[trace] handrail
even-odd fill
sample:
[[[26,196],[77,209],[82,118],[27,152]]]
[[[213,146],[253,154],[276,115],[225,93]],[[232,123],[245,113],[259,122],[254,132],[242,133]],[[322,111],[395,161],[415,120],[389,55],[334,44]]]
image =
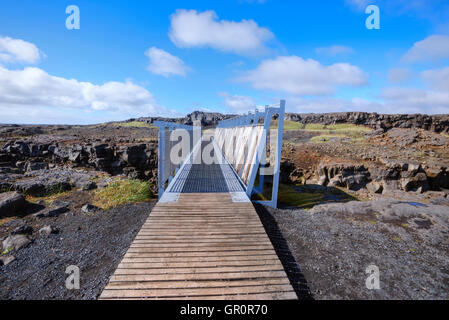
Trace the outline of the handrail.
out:
[[[270,125],[273,115],[278,114],[278,124],[275,148],[275,155],[273,173],[273,180],[271,196],[271,200],[254,201],[274,207],[277,207],[277,198],[278,194],[280,165],[285,109],[285,100],[280,100],[280,104],[266,106],[264,111],[255,110],[254,113],[250,112],[247,114],[230,119],[220,121],[217,126],[217,129],[228,129],[246,127],[252,127],[261,126],[260,121],[263,118],[263,129],[261,137],[258,142],[255,162],[251,167],[246,186],[246,192],[249,198],[256,193],[262,194],[263,190],[264,175],[271,175],[265,170],[265,158],[268,133],[270,129]],[[258,187],[254,187],[255,179],[259,171],[259,183]],[[245,152],[245,161],[252,161],[252,159],[247,157]],[[274,151],[270,147],[270,152]],[[231,163],[230,159],[225,159]],[[233,144],[232,148],[237,147]],[[234,132],[229,134],[235,134]],[[234,168],[237,172],[237,168]]]
[[[154,121],[153,125],[159,128],[159,132],[158,136],[159,140],[158,145],[158,198],[160,199],[166,190],[165,185],[168,180],[168,185],[177,173],[179,169],[182,165],[185,162],[186,158],[183,159],[179,165],[174,166],[171,160],[168,164],[168,168],[165,167],[167,166],[166,159],[166,130],[169,138],[171,133],[175,130],[180,129],[191,131],[190,135],[191,145],[195,144],[194,143],[194,136],[193,132],[198,129],[201,130],[200,127],[181,124],[173,122],[159,121]],[[201,137],[201,132],[198,136]],[[167,173],[167,169],[169,170]]]

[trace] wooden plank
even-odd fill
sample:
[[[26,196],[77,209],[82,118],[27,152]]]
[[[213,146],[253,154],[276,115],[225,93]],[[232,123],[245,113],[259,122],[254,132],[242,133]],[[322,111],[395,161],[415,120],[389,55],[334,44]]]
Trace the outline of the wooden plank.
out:
[[[281,264],[254,208],[251,203],[233,203],[230,196],[226,194],[181,194],[177,203],[158,203],[130,246],[100,297],[102,299],[255,299],[295,299],[296,295],[293,290]]]
[[[206,252],[229,251],[252,250],[260,250],[271,249],[270,245],[253,246],[235,247],[237,246],[232,247],[220,246],[207,246],[183,247],[151,246],[144,245],[132,244],[129,249],[130,252]]]
[[[144,244],[142,243],[161,244],[185,244],[194,245],[198,243],[219,244],[223,244],[223,243],[235,245],[246,244],[251,244],[251,245],[263,243],[264,244],[269,244],[269,241],[266,239],[205,239],[183,240],[166,240],[168,239],[159,240],[140,238],[135,238],[134,243]]]
[[[197,281],[146,281],[142,282],[136,281],[119,281],[117,282],[111,280],[109,289],[146,289],[191,288],[204,288],[237,287],[252,285],[258,286],[265,285],[285,285],[289,284],[289,280],[283,276],[279,278],[266,278],[255,280],[243,280],[231,281],[227,280]]]
[[[261,293],[252,294],[230,295],[201,296],[185,297],[181,298],[184,300],[296,300],[297,298],[296,294],[293,290],[288,292]],[[174,298],[162,298],[165,300],[180,300],[179,296]]]
[[[176,242],[166,241],[163,242],[159,241],[157,242],[149,240],[135,240],[132,245],[140,245],[138,247],[150,247],[148,246],[155,247],[189,247],[193,246],[204,247],[204,246],[211,247],[211,246],[218,247],[236,247],[261,245],[265,245],[270,246],[271,244],[268,240],[262,241],[244,241],[246,242],[240,241],[196,241],[192,242],[186,241],[180,241]]]
[[[198,231],[194,230],[183,230],[171,229],[173,230],[167,229],[163,230],[151,229],[147,229],[149,230],[145,230],[140,234],[147,234],[152,235],[150,234],[165,235],[178,235],[181,230],[183,234],[192,236],[211,235],[240,235],[245,234],[244,232],[240,232],[232,230],[233,231],[224,231],[220,232],[216,231],[209,231],[205,229],[203,230]],[[258,232],[254,231],[255,232],[251,232],[245,233],[248,235],[261,235],[265,234],[261,231]]]
[[[119,289],[109,289],[109,288],[102,292],[102,297],[108,298],[121,297],[171,297],[194,296],[212,295],[217,294],[217,288],[186,288],[164,289],[154,289],[150,290],[144,289],[135,290]],[[236,294],[267,293],[288,292],[293,290],[288,283],[287,285],[271,285],[253,286],[231,287],[223,287],[219,289],[220,294]]]
[[[147,253],[149,254],[141,253],[136,253],[128,251],[125,255],[125,257],[151,257],[155,258],[186,257],[227,257],[232,256],[236,257],[241,256],[258,256],[275,254],[274,249],[267,249],[265,250],[250,250],[232,251],[228,251],[214,252],[213,254],[206,252],[182,252],[178,253],[170,252],[164,252],[155,254]]]
[[[249,266],[270,265],[275,265],[279,267],[282,267],[278,259],[274,259],[266,260],[259,259],[255,260],[242,260],[226,261],[204,262],[206,261],[193,262],[189,261],[185,262],[167,262],[163,263],[149,262],[137,262],[133,261],[131,262],[123,261],[119,264],[118,268],[125,269],[137,269],[170,268],[198,268],[213,267],[217,268],[222,267],[244,266],[245,267]]]
[[[186,274],[191,274],[226,273],[247,272],[251,271],[255,272],[260,271],[282,271],[283,269],[282,265],[261,265],[259,266],[243,266],[221,267],[203,267],[181,268],[172,268],[168,269],[164,268],[146,268],[142,269],[136,268],[131,269],[121,268],[117,268],[115,272],[116,275],[155,275]]]
[[[266,255],[239,256],[225,256],[213,257],[209,256],[199,257],[143,257],[139,256],[133,257],[125,256],[121,262],[140,262],[163,263],[191,262],[215,262],[238,261],[251,261],[270,260],[274,260],[279,259],[275,253],[270,255],[266,254]]]
[[[106,298],[100,297],[100,299],[111,300],[150,300],[148,299],[155,300],[210,300],[296,300],[297,298],[296,294],[293,290],[289,292],[285,292],[254,294],[228,295],[212,295],[206,296],[180,297],[148,298],[127,298],[123,297],[115,298]]]
[[[114,274],[111,279],[111,281],[170,281],[181,280],[185,281],[196,280],[234,280],[239,279],[243,280],[248,279],[258,279],[263,278],[286,277],[285,271],[254,271],[252,272],[232,272],[219,274],[215,273],[182,274],[178,273],[174,274],[155,274],[151,275],[125,274]]]

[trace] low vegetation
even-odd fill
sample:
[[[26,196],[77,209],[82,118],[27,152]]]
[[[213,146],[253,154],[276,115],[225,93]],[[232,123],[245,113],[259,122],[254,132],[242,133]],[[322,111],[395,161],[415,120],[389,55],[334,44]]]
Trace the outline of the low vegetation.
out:
[[[370,131],[373,129],[364,126],[360,126],[352,124],[336,124],[328,125],[312,123],[308,124],[304,124],[296,121],[288,120],[284,120],[284,131],[295,131],[308,132],[314,135],[310,140],[310,142],[315,143],[320,143],[332,141],[334,139],[348,138],[352,141],[358,141],[363,139],[363,134]],[[272,122],[271,128],[277,128],[277,120]]]
[[[93,198],[93,204],[105,210],[129,203],[136,202],[142,202],[150,200],[153,196],[150,190],[151,186],[150,182],[133,179],[119,179],[109,184],[107,187],[94,191]]]
[[[310,208],[316,205],[331,202],[344,202],[358,200],[358,199],[338,188],[332,187],[327,187],[312,185],[294,185],[279,183],[278,200],[278,205],[281,207],[292,207],[306,209]],[[269,200],[271,197],[271,186],[265,186],[263,195],[257,194],[252,196],[252,200]]]
[[[298,186],[285,184],[280,184],[279,189],[278,201],[280,205],[291,207],[310,208],[316,205],[329,202],[343,202],[352,201],[357,199],[338,188],[332,187],[326,187],[311,185],[302,185]]]
[[[142,121],[132,121],[128,122],[114,122],[113,124],[114,126],[123,127],[127,127],[146,128],[157,128],[157,127]]]
[[[38,196],[32,195],[26,195],[26,199],[27,201],[32,203],[36,203],[43,200],[46,205],[50,204],[54,201],[62,197],[68,196],[72,191],[73,190],[65,190],[67,191],[54,192],[43,195]]]

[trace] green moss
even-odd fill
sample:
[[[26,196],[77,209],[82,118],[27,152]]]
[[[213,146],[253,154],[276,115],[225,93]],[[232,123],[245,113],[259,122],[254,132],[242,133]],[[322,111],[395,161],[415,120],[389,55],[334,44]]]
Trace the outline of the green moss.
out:
[[[299,192],[290,186],[284,186],[280,187],[279,191],[278,202],[290,206],[298,207],[303,208],[309,208],[313,206],[323,202],[324,198],[324,194],[318,193]]]
[[[13,249],[13,247],[9,247],[11,248],[8,248],[1,253],[1,255],[6,255],[10,253]]]
[[[322,124],[310,123],[304,126],[303,130],[308,131],[325,131],[325,125]]]
[[[146,181],[127,179],[123,180],[117,180],[111,183],[105,188],[94,191],[93,204],[105,210],[129,203],[136,202],[142,202],[150,200],[153,196],[150,190],[151,184]]]
[[[289,120],[285,120],[284,123],[284,131],[287,130],[287,131],[292,130],[299,130],[303,129],[304,125],[302,123],[294,121]]]
[[[53,202],[53,201],[62,197],[67,196],[73,191],[71,190],[66,190],[66,191],[50,193],[43,195],[36,196],[30,195],[26,195],[26,199],[27,201],[32,203],[36,203],[42,200],[43,201],[47,204],[49,204]]]
[[[328,125],[326,126],[326,130],[334,131],[353,132],[368,132],[372,130],[368,127],[362,126],[351,124],[335,124],[333,125]]]
[[[141,121],[131,121],[129,122],[116,122],[112,124],[112,125],[120,127],[135,127],[139,128],[141,127],[152,128],[156,128],[156,127],[145,122]]]
[[[337,188],[311,185],[296,185],[282,184],[279,185],[278,198],[278,202],[280,206],[304,208],[310,208],[321,203],[336,202],[344,202],[356,200],[356,198]],[[271,198],[271,187],[264,189],[264,195],[256,195],[251,198],[254,200],[266,200]]]

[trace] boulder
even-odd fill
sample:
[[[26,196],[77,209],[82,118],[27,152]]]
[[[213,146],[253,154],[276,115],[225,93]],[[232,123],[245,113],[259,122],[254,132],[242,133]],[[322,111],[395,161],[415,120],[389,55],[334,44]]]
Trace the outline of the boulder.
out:
[[[38,179],[29,179],[31,180],[26,180],[18,181],[14,184],[14,188],[19,191],[23,192],[24,194],[35,195],[41,195],[45,193],[45,185]]]
[[[23,224],[23,225],[16,228],[11,232],[11,235],[23,234],[27,235],[31,235],[33,231],[33,228],[30,226],[26,224]]]
[[[26,170],[27,172],[39,170],[48,169],[48,164],[44,162],[29,162],[26,167]]]
[[[406,191],[417,191],[424,192],[428,190],[429,189],[429,185],[426,174],[422,172],[420,172],[415,175],[415,176],[403,179],[401,179],[402,189]]]
[[[75,173],[71,174],[71,179],[72,185],[85,191],[90,190],[97,188],[97,184],[90,179],[95,176],[93,175],[88,173],[74,172]]]
[[[25,235],[20,234],[18,235],[11,235],[6,238],[2,243],[2,250],[3,252],[9,250],[16,250],[16,251],[24,247],[25,247],[31,242],[29,238]]]
[[[15,259],[16,258],[12,255],[8,255],[4,256],[1,256],[0,259],[0,266],[5,265],[5,266],[14,261]]]
[[[97,187],[96,183],[92,181],[87,181],[89,182],[84,183],[81,188],[83,191],[87,191],[92,190],[97,188]]]
[[[382,184],[376,181],[372,181],[366,185],[366,188],[370,191],[368,192],[375,193],[382,193],[383,188]]]
[[[39,230],[39,235],[47,236],[51,234],[55,234],[58,233],[58,230],[55,228],[49,225],[47,225]]]
[[[399,180],[383,180],[382,183],[383,188],[382,190],[382,194],[387,194],[392,191],[400,190],[401,188],[401,186]]]
[[[342,175],[339,174],[330,179],[330,180],[327,186],[330,187],[341,187],[342,185],[342,179],[343,179]]]
[[[98,207],[90,204],[88,204],[84,205],[81,209],[84,213],[92,213],[97,212],[101,210],[102,209]]]
[[[28,204],[23,195],[17,192],[3,192],[5,193],[0,193],[0,217],[6,215],[14,214],[19,212],[25,209],[27,205]]]
[[[357,174],[353,175],[350,175],[342,178],[342,182],[341,180],[342,185],[346,187],[347,189],[356,191],[361,189],[361,188],[365,187],[367,180],[367,179],[366,175],[362,174]]]
[[[351,190],[358,190],[364,187],[369,179],[371,173],[362,165],[356,165],[348,163],[331,163],[329,164],[321,164],[317,169],[319,184],[323,185],[336,186],[344,186]]]
[[[14,185],[15,189],[27,194],[39,196],[49,193],[66,191],[71,189],[71,176],[72,172],[69,170],[45,170],[40,170],[26,173],[25,176],[28,179],[17,181]]]
[[[52,217],[56,217],[68,211],[69,211],[69,207],[70,203],[58,200],[56,200],[49,206],[51,207],[42,210],[34,214],[33,216],[37,218]]]

